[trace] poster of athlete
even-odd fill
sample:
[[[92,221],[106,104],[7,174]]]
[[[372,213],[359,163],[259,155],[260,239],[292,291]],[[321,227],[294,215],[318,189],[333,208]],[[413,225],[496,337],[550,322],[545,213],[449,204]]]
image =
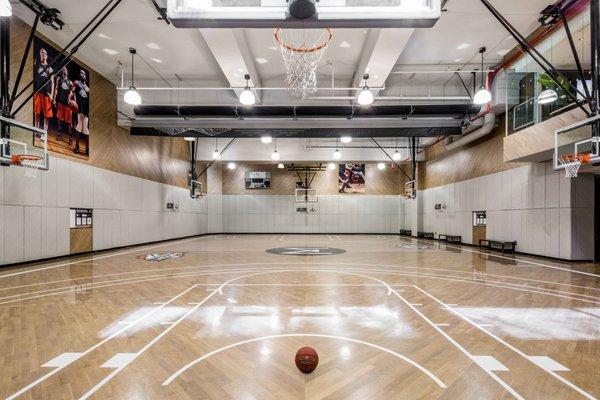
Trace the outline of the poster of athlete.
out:
[[[73,61],[59,71],[59,63],[53,63],[59,53],[53,47],[36,37],[34,44],[34,87],[35,93],[33,101],[34,125],[48,131],[48,150],[50,151],[85,159],[89,159],[89,106],[90,92],[88,71]],[[34,141],[37,146],[42,144]]]
[[[350,194],[362,194],[366,193],[365,164],[339,164],[339,193]]]

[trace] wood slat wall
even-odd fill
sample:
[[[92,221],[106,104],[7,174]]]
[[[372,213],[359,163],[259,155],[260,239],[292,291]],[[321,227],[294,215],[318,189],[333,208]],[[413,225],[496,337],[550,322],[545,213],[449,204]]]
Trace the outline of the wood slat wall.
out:
[[[222,195],[294,195],[296,182],[300,180],[296,173],[292,171],[278,169],[275,164],[236,164],[236,169],[232,170],[222,167]],[[391,169],[389,162],[385,170],[379,171],[376,164],[366,164],[366,195],[398,195],[404,192],[404,184],[405,180],[397,168]],[[326,170],[317,174],[311,187],[319,190],[319,195],[333,195],[338,194],[338,170]],[[272,173],[272,188],[268,190],[246,190],[244,186],[245,175],[246,171],[264,171]]]
[[[419,189],[427,189],[466,180],[515,168],[522,166],[524,163],[509,162],[505,163],[503,159],[503,151],[505,131],[505,121],[503,115],[499,120],[499,124],[491,134],[467,145],[451,151],[445,151],[443,140],[427,149],[425,155],[427,161],[421,164]]]
[[[66,158],[101,168],[154,181],[183,187],[187,187],[187,162],[188,152],[187,145],[183,139],[178,139],[151,137],[138,137],[130,136],[128,131],[117,125],[117,97],[115,85],[81,61],[75,60],[90,71],[90,156],[89,161],[82,160],[59,154],[54,156]],[[26,23],[13,16],[11,20],[11,83],[15,80],[30,29]],[[34,103],[30,101],[15,117],[25,123],[32,124],[33,120],[32,108]],[[23,74],[22,87],[33,78],[33,48]],[[42,37],[48,43],[53,43],[46,38]]]

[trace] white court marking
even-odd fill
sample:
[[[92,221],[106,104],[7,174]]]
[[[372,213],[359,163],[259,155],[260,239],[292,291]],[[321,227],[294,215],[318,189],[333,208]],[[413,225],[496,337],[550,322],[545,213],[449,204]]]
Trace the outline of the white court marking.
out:
[[[467,280],[444,275],[437,275],[400,272],[386,270],[366,269],[368,270],[354,269],[357,272],[362,272],[391,275],[434,279],[451,282],[455,282],[501,288],[505,289],[550,296],[552,297],[563,298],[594,304],[600,304],[600,302],[583,299],[573,296],[580,296],[589,297],[600,300],[596,297],[588,296],[570,292],[558,291],[556,292],[569,294],[572,296],[568,296],[552,293],[554,290],[540,288],[526,285],[520,285],[504,282],[492,281],[482,282],[478,280]],[[189,277],[205,275],[218,275],[257,270],[263,271],[266,269],[254,268],[246,269],[234,269],[217,271],[205,272],[170,273],[162,275],[156,275],[156,278],[139,279],[134,281],[101,284],[97,285],[91,284],[93,288],[102,288],[149,281],[153,281],[178,277]],[[24,297],[12,300],[0,302],[0,305],[7,304],[51,296],[71,293],[76,286],[70,286],[69,290],[36,296]],[[295,271],[307,271],[302,268]],[[269,271],[274,271],[277,269],[272,269]],[[540,289],[538,290],[528,290],[530,289]],[[339,269],[342,271],[347,269]]]
[[[600,277],[600,274],[595,274],[566,268],[544,264],[539,263],[537,262],[519,259],[515,257],[513,258],[500,255],[493,253],[485,253],[480,251],[469,249],[465,247],[461,247],[449,245],[444,244],[444,246],[464,251],[496,257],[513,261],[523,262],[529,266],[533,265],[562,271],[576,274],[580,274],[588,276],[596,277]],[[434,241],[414,238],[414,240],[421,241],[435,245],[437,243]],[[398,239],[412,240],[401,237]]]
[[[473,358],[476,363],[482,368],[489,371],[509,371],[509,369],[505,366],[498,360],[491,356],[474,356]]]
[[[305,334],[300,333],[296,334],[286,334],[265,336],[251,339],[231,344],[210,352],[189,363],[173,374],[161,384],[167,386],[180,375],[195,365],[212,356],[232,348],[259,341],[282,338],[297,337],[312,337],[334,339],[347,341],[360,344],[374,348],[392,355],[403,360],[418,369],[436,383],[440,388],[447,388],[447,386],[434,374],[415,361],[399,353],[381,346],[368,342],[356,339],[345,337],[320,334],[313,334],[307,333]]]
[[[171,241],[168,243],[159,245],[155,245],[139,248],[133,250],[109,254],[101,256],[96,256],[92,255],[91,258],[75,261],[44,267],[12,273],[0,275],[0,279],[36,272],[63,267],[71,265],[80,263],[93,261],[101,259],[113,257],[138,252],[155,248],[165,247],[188,242],[211,238],[211,236],[201,236],[185,240],[179,240]]]
[[[530,361],[547,372],[549,374],[585,397],[591,400],[597,400],[597,399],[582,389],[561,376],[555,373],[554,370],[544,368],[544,363],[539,364],[540,358],[532,358],[491,332],[485,329],[479,324],[476,323],[466,316],[444,303],[440,300],[414,284],[413,287],[438,303],[446,307],[459,317],[486,334],[505,346],[522,357]]]

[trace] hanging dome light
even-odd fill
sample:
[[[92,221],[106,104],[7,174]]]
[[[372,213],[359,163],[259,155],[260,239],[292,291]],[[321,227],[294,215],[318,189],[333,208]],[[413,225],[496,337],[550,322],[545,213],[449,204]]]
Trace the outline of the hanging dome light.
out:
[[[336,168],[336,164],[332,162],[328,163],[328,169],[331,170],[335,170]]]
[[[538,97],[538,103],[543,105],[552,103],[558,100],[558,95],[556,91],[552,89],[547,89],[540,93]]]
[[[336,160],[340,160],[342,156],[342,155],[339,149],[336,149],[333,154],[333,159]]]
[[[131,55],[131,85],[128,91],[124,95],[124,99],[125,103],[136,106],[142,104],[142,99],[140,95],[137,91],[134,85],[134,57],[137,51],[133,48],[130,48],[129,51]]]
[[[277,142],[275,139],[274,146],[274,150],[272,154],[271,155],[271,159],[274,161],[279,161],[280,159],[280,155],[277,150]]]
[[[374,97],[368,86],[367,82],[369,78],[369,74],[364,74],[363,78],[365,82],[365,86],[363,88],[360,92],[357,99],[358,104],[363,105],[369,105],[373,103],[374,101]]]
[[[260,140],[261,140],[262,143],[266,144],[270,144],[272,142],[272,138],[271,136],[265,135],[266,136],[262,136]]]
[[[10,0],[0,0],[0,17],[8,17],[12,16],[12,7],[9,1]]]
[[[378,162],[378,169],[380,170],[384,170],[386,167],[385,163],[380,162],[379,164]]]
[[[285,167],[286,166],[282,163],[279,163],[277,167],[279,169],[284,169]]]
[[[488,103],[492,100],[492,96],[490,92],[484,87],[482,86],[480,90],[476,93],[473,99],[474,104],[477,105],[484,105]]]
[[[393,160],[395,161],[399,161],[401,160],[402,156],[398,150],[396,150],[392,157]]]
[[[236,164],[232,162],[229,162],[227,166],[228,168],[228,169],[232,170],[236,168]]]
[[[221,154],[219,150],[218,149],[218,140],[219,139],[215,138],[215,149],[212,155],[213,160],[216,160],[221,158]]]
[[[490,92],[486,89],[485,84],[484,61],[484,54],[487,48],[483,47],[478,51],[481,55],[481,66],[482,82],[481,89],[474,95],[473,100],[474,105],[484,105],[492,101],[492,96]]]
[[[254,94],[251,90],[249,86],[249,83],[250,77],[247,73],[244,77],[246,81],[246,85],[239,97],[239,100],[242,105],[254,105],[256,101]]]
[[[134,105],[134,106],[141,105],[142,101],[140,94],[139,94],[134,86],[131,86],[124,96],[124,100],[127,104]]]

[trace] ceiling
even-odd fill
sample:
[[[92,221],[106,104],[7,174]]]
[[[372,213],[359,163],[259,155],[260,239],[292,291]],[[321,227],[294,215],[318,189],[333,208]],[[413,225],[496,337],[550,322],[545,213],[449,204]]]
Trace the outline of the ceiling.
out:
[[[113,13],[81,49],[78,57],[116,84],[120,81],[118,61],[127,67],[130,62],[128,48],[135,47],[141,56],[151,67],[142,62],[137,64],[136,71],[139,80],[160,81],[159,75],[174,83],[176,74],[186,82],[209,81],[217,85],[227,84],[227,80],[198,29],[178,29],[157,19],[159,15],[150,0],[128,0],[122,2]],[[477,51],[480,46],[488,46],[487,63],[494,64],[500,61],[505,53],[516,45],[478,0],[449,0],[441,17],[433,28],[415,29],[396,62],[395,69],[450,70],[471,68],[479,63]],[[371,29],[338,29],[319,66],[319,75],[323,82],[329,82],[331,78],[332,64],[336,79],[351,83],[364,52],[366,39]],[[272,29],[240,29],[246,38],[250,53],[256,64],[259,79],[263,82],[282,84],[284,68],[279,51],[274,46]],[[62,31],[55,31],[44,26],[40,28],[41,32],[60,44],[66,44],[95,14],[105,4],[106,0],[44,0],[46,6],[58,8],[66,25]],[[538,26],[537,15],[551,1],[545,0],[491,0],[492,4],[523,33],[528,34]],[[26,21],[32,22],[33,14],[13,0],[15,14]],[[103,49],[113,50],[119,53],[109,55]]]
[[[144,105],[209,106],[238,105],[238,95],[245,84],[244,73],[251,76],[250,86],[256,87],[257,103],[266,106],[355,106],[356,88],[364,85],[363,74],[370,73],[369,85],[378,96],[376,104],[412,106],[423,105],[463,106],[472,103],[456,71],[462,71],[461,76],[469,89],[473,87],[475,75],[470,72],[480,69],[479,48],[485,46],[488,50],[485,56],[486,67],[498,64],[516,43],[478,0],[448,0],[438,22],[431,28],[335,29],[332,40],[318,65],[317,74],[319,91],[307,100],[294,97],[285,88],[285,70],[281,54],[273,41],[273,29],[178,29],[162,20],[151,0],[124,0],[81,48],[77,57],[118,86],[127,88],[131,83],[129,47],[137,48],[135,85],[141,89]],[[103,7],[107,0],[44,0],[45,6],[59,8],[66,27],[60,32],[43,26],[38,30],[60,45],[64,45]],[[524,36],[539,28],[538,13],[554,0],[489,0]],[[134,111],[122,101],[123,91],[119,91],[118,101],[120,125],[130,126]],[[11,0],[16,15],[31,24],[33,14],[15,0]],[[554,50],[554,59],[567,61],[568,55],[560,55]]]

